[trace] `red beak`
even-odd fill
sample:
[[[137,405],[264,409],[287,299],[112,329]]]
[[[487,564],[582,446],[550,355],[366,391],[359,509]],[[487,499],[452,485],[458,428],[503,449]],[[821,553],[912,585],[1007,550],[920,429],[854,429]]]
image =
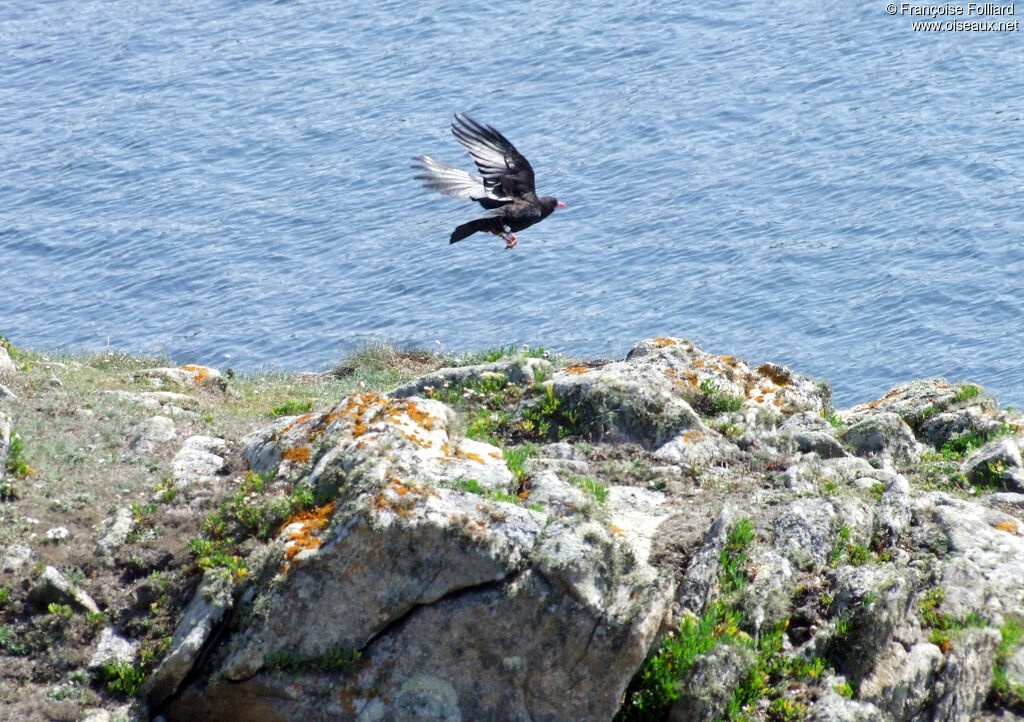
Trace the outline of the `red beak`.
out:
[[[560,201],[557,201],[557,206],[560,207],[567,207],[566,204]]]

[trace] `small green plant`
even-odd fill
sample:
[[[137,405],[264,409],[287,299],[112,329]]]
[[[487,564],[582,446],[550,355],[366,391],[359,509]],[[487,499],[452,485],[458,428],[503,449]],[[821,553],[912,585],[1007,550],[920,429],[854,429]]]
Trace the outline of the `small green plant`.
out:
[[[8,454],[6,465],[7,472],[18,478],[25,479],[35,471],[26,462],[24,441],[20,434],[16,432],[11,434],[9,439]]]
[[[929,629],[929,640],[941,648],[943,652],[948,652],[952,647],[952,643],[957,633],[967,628],[987,626],[987,622],[977,613],[972,611],[961,618],[939,611],[944,599],[944,591],[940,588],[933,588],[924,594],[918,602],[922,626]]]
[[[768,719],[774,722],[799,722],[805,718],[807,711],[806,705],[800,702],[780,697],[775,699],[768,708]]]
[[[996,706],[1010,709],[1019,713],[1024,711],[1024,687],[1010,681],[1007,672],[1007,665],[1010,659],[1017,651],[1024,640],[1024,628],[1016,620],[1008,619],[1000,628],[1001,639],[994,662],[993,675],[990,691],[990,697]]]
[[[561,439],[581,433],[579,411],[566,409],[562,399],[557,396],[552,383],[537,383],[532,390],[537,399],[523,411],[522,431],[540,440]]]
[[[55,603],[49,603],[47,606],[48,613],[52,615],[70,619],[74,614],[74,610],[70,605]]]
[[[8,605],[10,601],[10,597],[11,589],[8,585],[3,585],[0,589],[0,609]]]
[[[719,558],[721,569],[721,585],[724,592],[728,593],[742,589],[748,582],[746,570],[746,565],[748,558],[747,552],[754,537],[754,525],[750,519],[744,518],[736,522],[729,534],[724,548],[721,552]]]
[[[954,403],[960,403],[975,398],[981,393],[981,388],[972,384],[961,384],[958,388],[954,396]]]
[[[602,484],[589,477],[584,476],[570,475],[569,480],[570,482],[581,489],[596,500],[600,504],[604,504],[608,495],[608,489]]]
[[[156,490],[160,495],[162,501],[166,503],[172,502],[176,497],[178,493],[174,480],[167,477],[163,477],[162,481],[156,485]]]
[[[740,410],[744,401],[744,397],[729,394],[721,390],[711,377],[707,377],[700,382],[697,390],[687,394],[686,399],[693,408],[703,416],[715,416],[724,412],[734,412]]]
[[[145,680],[146,674],[137,666],[121,661],[111,661],[103,664],[98,673],[99,678],[111,692],[127,697],[134,696],[138,689]]]
[[[347,647],[340,646],[329,648],[324,654],[313,658],[308,658],[295,655],[282,651],[267,655],[264,659],[264,666],[269,669],[277,669],[295,673],[314,670],[327,671],[341,671],[347,674],[355,671],[361,656],[358,649]]]
[[[292,416],[302,414],[310,411],[313,405],[313,399],[298,400],[290,399],[277,406],[273,407],[270,413],[271,417]]]
[[[145,504],[133,503],[129,506],[135,522],[144,524],[148,522],[150,517],[156,512],[159,507],[157,503],[150,502]]]
[[[854,690],[852,685],[849,682],[845,681],[835,686],[835,691],[842,696],[848,699],[852,699],[854,695]]]
[[[473,479],[458,478],[452,482],[453,488],[470,493],[482,496],[489,499],[496,501],[513,504],[519,504],[519,499],[506,492],[497,489],[493,490],[488,490],[482,487],[478,481]]]
[[[28,654],[28,648],[22,643],[16,641],[14,634],[8,626],[4,625],[0,625],[0,649],[4,650],[9,654],[16,656],[23,656]]]
[[[502,450],[503,455],[507,467],[512,474],[516,482],[521,485],[526,480],[525,463],[532,452],[532,446],[529,445],[516,448],[506,448]]]

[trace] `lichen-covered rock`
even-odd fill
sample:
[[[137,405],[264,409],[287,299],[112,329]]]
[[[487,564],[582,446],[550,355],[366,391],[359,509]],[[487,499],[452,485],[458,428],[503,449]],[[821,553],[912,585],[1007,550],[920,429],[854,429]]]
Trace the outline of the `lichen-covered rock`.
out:
[[[530,357],[505,360],[483,364],[439,369],[390,391],[389,395],[395,398],[406,398],[425,395],[430,391],[437,391],[487,379],[500,379],[515,384],[532,383],[536,378],[548,376],[552,370],[552,364],[546,359]]]
[[[222,439],[200,435],[188,437],[173,459],[171,464],[175,488],[190,494],[198,493],[201,487],[209,485],[226,465],[227,443]]]
[[[880,567],[842,567],[837,574],[837,590],[831,611],[833,616],[845,622],[846,632],[837,634],[832,643],[832,657],[836,662],[839,671],[855,679],[861,679],[874,667],[902,626],[913,626],[913,596],[917,582],[916,574],[908,570],[899,570],[887,565]],[[898,636],[910,638],[913,632],[903,632]]]
[[[999,631],[989,628],[966,629],[957,639],[946,657],[945,664],[939,672],[931,690],[933,700],[930,719],[953,720],[969,720],[979,709],[987,696],[993,674],[993,663],[1000,640]]]
[[[1001,419],[997,419],[992,409],[977,405],[970,406],[940,413],[930,417],[918,427],[916,431],[919,439],[938,449],[955,440],[972,434],[981,438],[988,438],[999,431],[1003,423]]]
[[[608,363],[597,368],[579,366],[563,369],[552,377],[554,395],[572,412],[578,415],[581,430],[593,437],[635,441],[653,449],[663,445],[668,440],[688,432],[707,432],[694,408],[707,415],[715,415],[728,409],[753,411],[759,409],[775,416],[807,410],[818,412],[825,406],[820,387],[809,379],[796,375],[784,367],[767,364],[752,369],[745,361],[733,357],[708,354],[684,339],[660,338],[641,341],[631,350],[624,361]]]
[[[679,586],[673,612],[677,616],[684,611],[693,614],[699,614],[713,598],[719,572],[720,556],[725,546],[728,534],[735,522],[735,515],[731,507],[726,505],[721,510],[709,528],[699,549],[693,556],[687,569],[685,576]]]
[[[850,446],[857,455],[869,459],[876,458],[886,465],[906,466],[917,463],[920,459],[919,445],[915,438],[911,429],[901,417],[894,413],[881,412],[873,414],[853,424],[843,435],[842,440]]]
[[[84,590],[73,584],[59,571],[51,566],[46,566],[39,575],[29,597],[40,607],[44,609],[50,604],[69,604],[78,609],[96,614],[100,611],[94,600]]]
[[[682,692],[670,710],[668,718],[669,722],[702,722],[720,719],[734,695],[737,687],[742,683],[756,663],[756,655],[748,648],[732,644],[724,644],[716,646],[696,659]]]
[[[116,509],[114,515],[101,522],[99,535],[95,549],[94,555],[110,559],[117,548],[124,544],[134,525],[134,516],[129,508],[121,507]]]
[[[961,470],[970,481],[981,484],[1000,486],[1011,492],[1024,492],[1024,465],[1018,445],[1011,438],[1004,438],[989,443],[979,449],[963,462]]]
[[[211,570],[206,575],[203,582],[189,604],[173,636],[168,653],[139,690],[139,694],[149,702],[151,708],[159,706],[162,702],[175,693],[193,666],[202,649],[233,603],[229,588],[224,580]]]
[[[924,711],[929,701],[936,674],[945,662],[944,656],[937,645],[927,642],[916,643],[908,651],[899,642],[891,642],[884,656],[869,676],[863,679],[859,687],[860,698],[873,704],[894,719],[917,719]]]
[[[882,413],[895,413],[912,427],[916,427],[932,415],[945,410],[955,403],[957,389],[942,378],[931,378],[908,382],[894,387],[882,398],[858,405],[842,412],[843,419],[853,424],[861,418]]]
[[[208,719],[244,689],[285,719],[348,718],[358,714],[374,718],[551,719],[612,717],[632,672],[643,659],[669,608],[673,583],[647,563],[654,531],[668,515],[661,492],[613,487],[593,499],[549,471],[539,476],[523,506],[500,450],[456,435],[451,410],[434,400],[357,393],[328,412],[285,419],[249,440],[242,453],[256,471],[275,474],[271,484],[306,486],[330,502],[289,519],[251,576],[262,581],[234,617],[238,631],[223,643],[216,657],[218,677],[179,696],[168,710],[169,719]],[[349,672],[324,673],[318,661],[342,652],[361,655],[363,662]],[[240,716],[264,714],[251,706],[234,710]]]
[[[119,635],[113,627],[106,627],[101,632],[94,652],[86,668],[94,672],[106,665],[115,664],[134,664],[139,649],[137,644]]]
[[[176,427],[173,420],[164,416],[154,416],[141,423],[136,429],[128,445],[129,450],[139,453],[147,453],[153,451],[162,443],[173,440],[176,435]]]
[[[179,367],[165,367],[151,368],[138,372],[137,376],[152,381],[158,387],[167,382],[180,386],[207,386],[222,389],[226,388],[226,381],[220,371],[215,368],[191,364]]]
[[[819,569],[826,566],[830,558],[834,539],[838,531],[837,515],[833,504],[825,499],[808,498],[794,500],[777,516],[773,525],[774,547],[779,554],[786,558],[796,567],[802,569]]]

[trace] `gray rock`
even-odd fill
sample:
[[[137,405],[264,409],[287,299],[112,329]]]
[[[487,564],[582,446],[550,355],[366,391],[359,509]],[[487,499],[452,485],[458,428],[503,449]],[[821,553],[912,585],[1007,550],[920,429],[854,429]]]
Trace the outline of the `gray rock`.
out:
[[[888,566],[879,567],[864,566],[860,567],[842,567],[837,572],[837,590],[831,611],[833,618],[848,621],[848,632],[834,640],[833,649],[838,671],[860,680],[880,663],[894,637],[911,637],[913,632],[897,632],[901,626],[913,626],[914,598],[917,580],[913,571],[892,569]]]
[[[6,348],[3,344],[0,344],[0,377],[9,376],[13,376],[17,371],[16,367],[10,357]]]
[[[160,444],[173,440],[176,435],[176,427],[173,420],[164,416],[154,416],[144,421],[136,428],[135,433],[129,443],[128,448],[138,453],[148,453],[157,448]]]
[[[103,520],[100,525],[100,531],[94,554],[102,557],[111,557],[116,549],[124,544],[134,525],[134,517],[130,509],[125,507],[120,507],[115,511],[114,516]]]
[[[891,642],[883,659],[876,666],[871,674],[860,683],[859,698],[876,706],[894,719],[916,719],[923,711],[929,699],[936,674],[945,662],[944,655],[935,644],[924,642],[916,644],[908,651],[899,642]]]
[[[460,478],[478,479],[482,488],[508,493],[512,479],[499,450],[450,434],[451,411],[435,400],[355,394],[328,412],[281,422],[250,440],[245,452],[252,459],[280,459],[275,475],[292,483],[335,492],[336,501],[284,526],[260,563],[251,561],[250,578],[263,580],[234,618],[233,633],[218,652],[218,675],[189,689],[172,704],[172,718],[191,718],[198,710],[227,709],[240,692],[253,705],[266,698],[258,689],[287,701],[287,718],[346,718],[349,707],[386,719],[410,719],[423,714],[478,719],[501,718],[611,718],[633,671],[641,664],[668,611],[673,583],[647,564],[652,535],[666,516],[663,493],[611,486],[604,504],[590,503],[555,516],[573,492],[555,476],[538,475],[529,504],[543,498],[543,512],[469,492],[454,483]],[[359,650],[373,665],[348,678],[346,696],[339,700],[335,683],[324,687],[320,671],[284,673],[264,666],[268,657],[313,660],[338,648]],[[237,718],[253,717],[255,708],[234,708]]]
[[[934,413],[944,411],[954,403],[956,389],[941,378],[918,380],[898,385],[879,400],[868,402],[840,412],[841,417],[848,423],[855,423],[863,418],[882,413],[895,413],[911,426],[916,427]]]
[[[7,572],[14,572],[21,568],[28,562],[32,555],[32,551],[30,547],[22,544],[15,543],[7,547],[0,562],[0,570]]]
[[[754,578],[741,592],[741,606],[745,611],[745,622],[750,625],[754,636],[758,637],[763,632],[788,619],[791,609],[794,571],[788,559],[769,549],[752,556],[750,567],[756,571]]]
[[[389,395],[395,398],[406,398],[423,395],[428,389],[439,390],[490,378],[502,378],[513,384],[533,383],[538,373],[546,377],[552,372],[551,362],[541,358],[528,357],[511,359],[471,366],[456,367],[440,369],[392,390]]]
[[[1008,491],[1017,493],[1024,492],[1024,484],[1020,475],[1024,468],[1020,451],[1016,443],[1011,438],[1002,438],[987,444],[969,456],[962,464],[961,470],[971,482],[980,484],[1004,486]]]
[[[227,443],[222,439],[199,435],[188,438],[173,459],[171,465],[175,488],[190,493],[195,492],[190,487],[207,485],[213,482],[227,463],[223,455],[227,450]]]
[[[993,674],[993,662],[1001,637],[997,630],[990,628],[966,629],[956,640],[946,658],[946,663],[939,672],[931,690],[934,701],[930,711],[930,718],[941,720],[969,720],[978,712],[988,693]]]
[[[807,718],[808,722],[877,722],[886,719],[882,711],[869,702],[849,699],[839,694],[836,690],[841,678],[826,678],[823,691],[810,709]]]
[[[957,438],[973,433],[986,438],[999,430],[1001,423],[988,409],[976,405],[940,413],[929,418],[916,429],[918,438],[938,449]]]
[[[668,717],[669,722],[702,722],[721,718],[737,689],[758,661],[754,652],[747,648],[732,644],[719,644],[695,660],[692,670],[681,694],[671,708]]]
[[[901,475],[897,475],[885,485],[875,518],[875,536],[882,545],[892,547],[902,537],[911,524],[913,512],[913,503],[909,493],[910,488],[906,478]]]
[[[727,541],[729,533],[736,521],[734,510],[728,505],[724,505],[707,532],[700,548],[691,560],[684,578],[679,586],[674,606],[674,615],[679,616],[683,611],[699,615],[713,598],[720,567],[719,559]]]
[[[94,672],[107,664],[119,663],[126,664],[133,664],[138,654],[138,644],[119,636],[113,627],[106,627],[101,632],[95,651],[87,665],[87,669]]]
[[[96,614],[100,612],[96,604],[86,592],[80,588],[71,584],[64,575],[52,566],[46,566],[37,579],[35,584],[30,593],[30,599],[38,605],[45,608],[49,603],[64,604],[71,604],[78,608]]]
[[[0,401],[17,401],[18,399],[17,395],[13,392],[6,386],[0,383]]]
[[[0,410],[0,480],[4,479],[9,454],[11,425],[9,416],[4,412]]]
[[[136,378],[142,378],[149,379],[155,386],[160,387],[166,382],[179,386],[207,386],[221,389],[225,389],[227,384],[220,371],[214,368],[191,364],[180,367],[161,367],[142,370],[135,374]]]
[[[873,414],[853,424],[843,435],[842,440],[851,447],[858,456],[869,458],[879,458],[884,464],[901,466],[915,464],[920,460],[919,446],[908,424],[897,413],[884,413]]]
[[[169,652],[139,690],[139,695],[147,700],[152,709],[174,694],[193,666],[205,644],[232,604],[231,596],[225,592],[225,583],[211,570],[206,573],[199,590],[188,605],[172,639]]]
[[[774,549],[799,569],[821,569],[828,565],[833,545],[833,540],[838,530],[837,515],[835,509],[830,501],[818,498],[808,498],[791,501],[778,515],[773,523]]]

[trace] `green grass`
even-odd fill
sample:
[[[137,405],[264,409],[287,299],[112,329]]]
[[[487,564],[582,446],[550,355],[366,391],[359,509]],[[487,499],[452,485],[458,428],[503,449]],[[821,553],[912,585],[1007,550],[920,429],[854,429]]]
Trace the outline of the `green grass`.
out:
[[[529,444],[514,448],[503,448],[502,453],[507,466],[517,484],[521,486],[527,477],[525,466],[526,461],[534,451],[534,447]]]
[[[108,690],[115,694],[127,697],[133,697],[146,678],[146,673],[139,667],[125,662],[113,661],[104,664],[97,673],[99,680],[105,684]]]
[[[933,588],[924,594],[920,599],[918,605],[921,616],[921,625],[929,630],[929,640],[941,648],[943,652],[948,652],[952,648],[954,640],[962,630],[969,628],[983,627],[987,626],[987,622],[976,612],[970,612],[963,617],[958,617],[939,611],[945,596],[944,590],[940,588]]]
[[[296,400],[289,399],[284,402],[272,408],[270,416],[274,417],[299,415],[310,411],[313,405],[313,399]]]
[[[729,593],[742,589],[748,583],[746,568],[749,547],[754,537],[754,526],[752,520],[744,518],[736,522],[729,534],[725,546],[721,552],[719,559],[721,570],[721,585],[724,592]]]
[[[1015,654],[1024,640],[1024,628],[1016,620],[1008,619],[1000,628],[1001,639],[994,662],[993,675],[990,691],[990,699],[996,707],[1004,707],[1019,714],[1024,712],[1024,686],[1012,682],[1007,675],[1006,667],[1011,656]]]
[[[13,432],[10,436],[6,466],[7,473],[11,474],[18,478],[24,479],[34,472],[28,464],[25,455],[25,445],[23,437],[17,432]]]
[[[482,487],[477,480],[473,479],[458,478],[452,484],[452,488],[478,495],[491,500],[518,505],[520,501],[518,498],[506,492],[499,490],[488,490]]]
[[[954,403],[961,403],[977,397],[981,392],[981,388],[972,384],[962,384],[957,389],[954,395]]]
[[[569,475],[569,482],[580,488],[600,504],[604,504],[608,495],[608,490],[604,485],[587,476]]]
[[[618,722],[631,722],[637,720],[663,720],[672,705],[679,697],[698,658],[719,644],[736,644],[750,649],[757,657],[754,666],[736,688],[724,714],[725,720],[747,720],[750,710],[761,706],[760,700],[767,700],[768,720],[801,720],[806,712],[806,703],[791,698],[790,689],[820,678],[827,668],[823,659],[800,657],[783,653],[786,622],[778,623],[757,641],[742,631],[743,615],[735,606],[738,591],[747,584],[746,572],[749,550],[755,536],[753,523],[748,519],[740,519],[732,528],[720,557],[722,597],[709,605],[700,617],[689,616],[683,619],[678,629],[665,636],[628,686],[624,703],[614,719]]]
[[[277,669],[295,673],[313,671],[340,671],[346,674],[356,671],[361,655],[358,649],[341,646],[330,647],[324,654],[317,657],[308,658],[294,655],[284,652],[279,652],[266,656],[264,660],[264,666],[269,669]]]
[[[743,396],[731,395],[721,390],[712,378],[708,377],[701,381],[697,391],[690,392],[685,396],[688,402],[701,416],[715,416],[724,412],[734,412],[740,410],[744,401]]]

